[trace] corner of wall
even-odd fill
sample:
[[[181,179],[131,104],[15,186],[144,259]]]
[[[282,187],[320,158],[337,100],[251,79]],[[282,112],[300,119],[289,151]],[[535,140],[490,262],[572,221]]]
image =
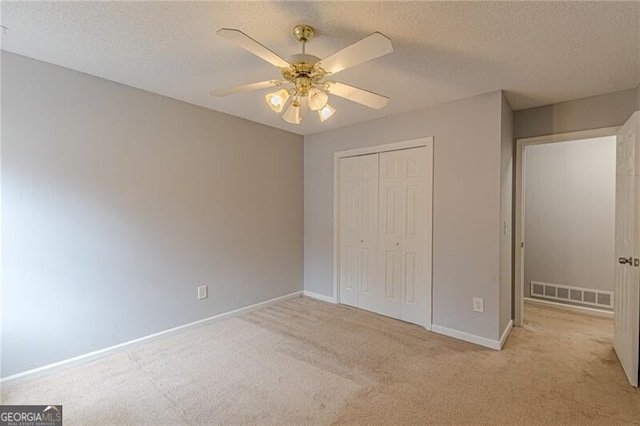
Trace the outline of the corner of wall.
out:
[[[499,335],[501,336],[511,319],[512,308],[513,274],[513,195],[514,133],[514,112],[503,90],[502,95],[500,129],[501,147],[500,156],[501,160],[500,181],[500,217],[501,221],[500,242],[500,274],[499,307]]]
[[[509,101],[505,90],[500,90],[499,92],[501,93],[502,97],[502,102],[505,103],[506,103],[506,105],[513,114],[513,110],[514,111]]]

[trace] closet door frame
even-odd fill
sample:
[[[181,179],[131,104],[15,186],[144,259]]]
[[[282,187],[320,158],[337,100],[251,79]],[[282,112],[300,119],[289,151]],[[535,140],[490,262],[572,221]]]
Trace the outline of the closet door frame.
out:
[[[340,249],[339,245],[340,229],[340,182],[341,178],[340,171],[340,161],[342,158],[400,150],[421,147],[431,147],[429,158],[432,176],[432,186],[430,189],[431,200],[433,200],[433,157],[434,137],[427,137],[384,144],[371,146],[336,152],[334,154],[334,187],[333,202],[334,206],[333,223],[333,299],[336,303],[340,303],[339,285],[340,267]],[[432,272],[427,284],[427,293],[429,296],[429,302],[427,319],[425,328],[430,330],[432,322],[432,305],[433,301],[432,288]],[[433,201],[431,205],[432,210],[431,214],[430,233],[431,245],[433,241]],[[430,260],[431,264],[429,270],[432,270],[432,263],[433,253],[432,251]]]

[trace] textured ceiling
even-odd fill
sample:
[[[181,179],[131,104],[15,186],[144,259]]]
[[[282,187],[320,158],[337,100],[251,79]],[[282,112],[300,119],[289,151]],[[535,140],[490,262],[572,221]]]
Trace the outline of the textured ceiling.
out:
[[[9,30],[2,37],[2,49],[122,83],[301,134],[309,134],[431,106],[504,88],[515,110],[631,88],[640,84],[640,2],[222,2],[1,2],[2,22]],[[240,29],[284,57],[299,52],[298,42],[290,35],[293,26],[305,22],[317,28],[317,37],[307,44],[307,52],[323,58],[377,30],[393,39],[394,53],[340,73],[337,80],[390,96],[389,106],[376,111],[342,99],[331,99],[338,112],[324,124],[311,115],[300,125],[289,125],[265,106],[262,95],[269,89],[221,98],[210,97],[209,90],[280,77],[277,69],[214,34],[221,27]]]

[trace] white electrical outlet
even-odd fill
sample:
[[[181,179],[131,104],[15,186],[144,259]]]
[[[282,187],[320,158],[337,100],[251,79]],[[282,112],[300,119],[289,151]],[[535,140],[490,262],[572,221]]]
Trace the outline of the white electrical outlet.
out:
[[[198,287],[198,300],[206,299],[208,296],[208,287],[207,285],[203,285]]]
[[[484,313],[484,299],[482,298],[473,298],[473,311],[482,313],[483,311]]]

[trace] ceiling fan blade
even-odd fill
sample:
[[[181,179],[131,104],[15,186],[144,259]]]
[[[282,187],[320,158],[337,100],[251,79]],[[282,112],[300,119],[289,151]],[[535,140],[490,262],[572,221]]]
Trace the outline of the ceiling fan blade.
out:
[[[326,71],[334,74],[346,69],[393,52],[393,46],[390,39],[381,33],[376,32],[347,47],[320,61],[320,66]]]
[[[369,91],[345,84],[337,82],[331,82],[327,84],[329,93],[363,105],[375,109],[380,109],[387,105],[389,98]]]
[[[221,97],[245,92],[255,90],[276,86],[279,86],[282,82],[275,80],[269,80],[265,81],[242,85],[231,88],[211,91],[210,94],[213,96]]]
[[[288,62],[272,51],[241,31],[236,29],[231,29],[223,28],[216,31],[219,36],[235,43],[240,47],[268,62],[277,67],[283,68],[291,65]]]

